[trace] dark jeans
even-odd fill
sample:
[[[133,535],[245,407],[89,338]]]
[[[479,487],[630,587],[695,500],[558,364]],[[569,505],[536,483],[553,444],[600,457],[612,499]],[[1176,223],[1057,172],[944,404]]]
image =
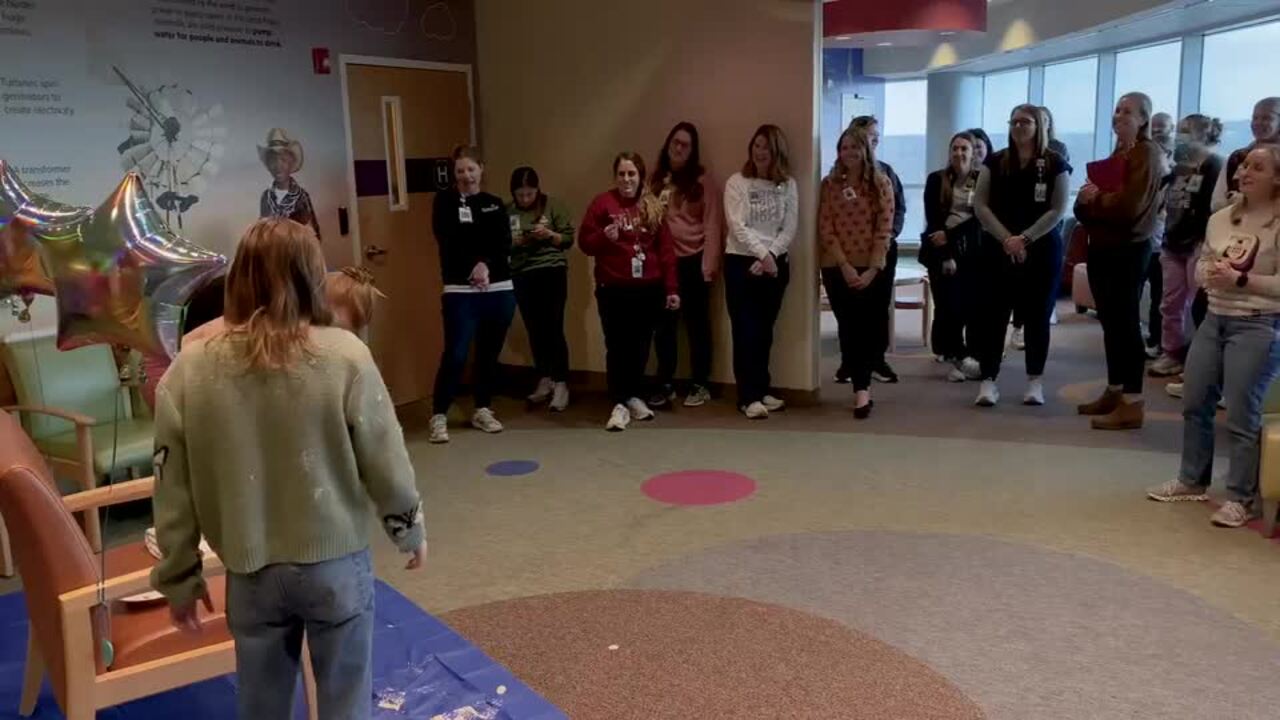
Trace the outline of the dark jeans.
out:
[[[822,268],[821,274],[827,297],[838,324],[842,365],[848,371],[855,392],[870,389],[871,374],[879,357],[878,346],[874,344],[872,333],[878,326],[878,319],[887,313],[880,303],[882,292],[881,285],[889,283],[885,273],[879,273],[871,285],[861,290],[854,290],[847,285],[839,268]],[[856,268],[861,274],[866,268]]]
[[[655,343],[658,362],[657,380],[664,385],[671,384],[676,372],[678,359],[677,340],[679,321],[683,315],[690,349],[691,381],[704,387],[708,385],[711,366],[712,341],[709,308],[711,284],[704,280],[702,268],[703,254],[700,252],[690,256],[679,258],[677,264],[681,308],[677,311],[664,311],[658,326]]]
[[[983,238],[981,255],[978,261],[979,309],[975,312],[979,350],[976,356],[982,367],[982,379],[995,380],[999,375],[1011,313],[1022,320],[1025,340],[1025,367],[1028,377],[1043,375],[1051,339],[1050,319],[1056,298],[1055,294],[1063,260],[1064,245],[1061,236],[1054,232],[1028,244],[1026,262],[1014,263],[1003,250],[1002,244],[988,235]]]
[[[777,259],[778,276],[753,275],[748,271],[756,259],[748,256],[726,255],[724,268],[727,302],[733,341],[733,361],[739,406],[745,406],[761,400],[768,393],[771,383],[769,366],[774,335],[774,327],[790,277],[789,260],[785,255]]]
[[[1163,326],[1163,318],[1161,308],[1161,300],[1163,296],[1163,268],[1161,264],[1159,250],[1151,251],[1146,279],[1146,283],[1150,285],[1150,301],[1148,317],[1148,334],[1146,340],[1146,346],[1159,348],[1162,344]]]
[[[374,580],[368,549],[344,557],[312,564],[272,564],[250,574],[227,573],[226,614],[228,627],[235,641],[238,690],[239,718],[247,719],[283,720],[291,717],[304,633],[307,639],[316,682],[318,716],[323,720],[368,720],[372,709],[372,648],[374,621]]]
[[[458,392],[472,342],[476,345],[473,379],[474,404],[477,409],[490,407],[498,369],[498,360],[514,313],[515,303],[514,293],[509,291],[445,293],[442,300],[444,327],[444,347],[434,386],[433,414],[446,414]]]
[[[567,382],[569,365],[568,348],[564,331],[564,315],[567,298],[567,267],[551,267],[527,271],[513,277],[516,300],[528,334],[534,363],[540,378],[549,378],[556,382]]]
[[[1120,386],[1125,394],[1141,394],[1146,357],[1140,319],[1140,303],[1143,285],[1150,266],[1151,244],[1145,239],[1140,241],[1103,245],[1091,243],[1088,250],[1087,265],[1090,288],[1094,297],[1098,316],[1102,325],[1109,386]]]
[[[934,302],[934,314],[930,342],[932,353],[950,361],[961,360],[971,355],[973,351],[969,346],[975,339],[972,329],[974,297],[978,285],[974,282],[977,269],[977,256],[958,258],[956,273],[949,275],[944,274],[942,260],[932,261],[927,265],[930,288]]]
[[[655,330],[665,307],[666,291],[660,283],[633,287],[597,287],[595,295],[605,341],[607,381],[611,403],[619,404],[642,396],[645,371]]]

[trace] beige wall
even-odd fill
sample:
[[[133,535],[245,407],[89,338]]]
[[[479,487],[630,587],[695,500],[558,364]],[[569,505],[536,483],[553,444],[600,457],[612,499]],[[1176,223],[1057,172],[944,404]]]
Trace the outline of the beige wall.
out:
[[[480,0],[476,4],[480,131],[487,159],[487,188],[506,197],[510,170],[523,163],[537,167],[547,191],[564,199],[578,216],[594,195],[610,186],[612,157],[624,148],[641,152],[649,166],[672,124],[687,119],[699,126],[704,162],[722,182],[742,165],[753,130],[763,122],[779,124],[789,138],[800,195],[800,227],[792,254],[793,276],[777,327],[773,364],[775,385],[808,391],[817,387],[817,293],[814,230],[818,125],[816,111],[820,3],[810,0],[651,0],[640,2],[602,2],[598,0]],[[575,250],[571,258],[570,306],[566,320],[573,369],[604,371],[604,349],[591,289],[590,260]],[[722,283],[717,284],[713,309],[715,348],[714,381],[732,381],[729,323],[724,309]],[[503,360],[528,365],[527,339],[517,319]]]

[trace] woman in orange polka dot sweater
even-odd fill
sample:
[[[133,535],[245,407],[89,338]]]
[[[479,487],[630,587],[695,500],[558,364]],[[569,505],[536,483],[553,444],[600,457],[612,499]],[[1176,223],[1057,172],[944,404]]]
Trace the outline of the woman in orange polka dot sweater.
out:
[[[864,130],[851,128],[841,135],[838,146],[838,159],[828,176],[822,180],[819,201],[819,231],[822,280],[831,306],[840,327],[842,364],[850,369],[855,398],[854,418],[863,419],[869,416],[873,405],[870,393],[871,372],[878,353],[872,334],[878,314],[885,310],[876,299],[884,293],[883,284],[890,281],[884,272],[893,223],[894,197],[891,180],[878,168],[871,145]]]

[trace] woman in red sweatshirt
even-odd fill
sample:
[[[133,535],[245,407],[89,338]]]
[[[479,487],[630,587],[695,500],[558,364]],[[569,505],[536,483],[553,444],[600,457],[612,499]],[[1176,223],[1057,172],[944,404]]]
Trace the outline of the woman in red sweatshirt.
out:
[[[620,153],[613,162],[614,188],[597,196],[588,207],[580,227],[580,248],[595,260],[596,298],[606,345],[606,370],[610,396],[615,405],[605,429],[613,432],[625,430],[632,420],[651,420],[655,415],[640,397],[653,336],[663,310],[676,310],[680,305],[674,248],[660,201],[645,187],[646,172],[642,158],[636,153]]]

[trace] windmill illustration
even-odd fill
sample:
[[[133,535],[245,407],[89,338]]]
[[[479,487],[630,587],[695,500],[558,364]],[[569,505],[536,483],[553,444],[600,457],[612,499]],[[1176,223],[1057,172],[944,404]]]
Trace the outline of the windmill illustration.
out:
[[[176,84],[163,84],[151,89],[143,88],[133,82],[116,66],[113,70],[131,92],[125,103],[132,113],[128,122],[129,137],[117,147],[124,169],[138,172],[155,204],[164,211],[166,222],[175,223],[180,230],[183,226],[183,217],[197,202],[207,180],[217,173],[224,150],[225,128],[219,125],[223,112],[221,104],[202,109],[191,91]]]

